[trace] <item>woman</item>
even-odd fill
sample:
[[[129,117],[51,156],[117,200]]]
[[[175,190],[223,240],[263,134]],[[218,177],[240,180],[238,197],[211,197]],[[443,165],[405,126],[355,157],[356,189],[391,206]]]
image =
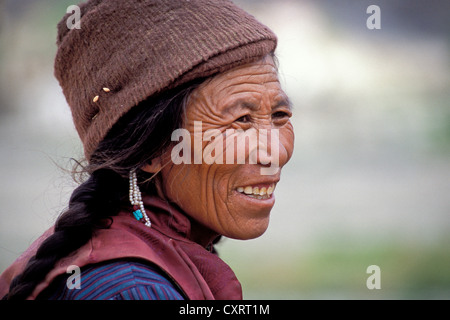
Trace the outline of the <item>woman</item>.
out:
[[[215,253],[214,244],[222,236],[238,239],[250,239],[260,236],[268,226],[270,211],[274,204],[273,192],[280,177],[280,170],[292,155],[294,138],[289,100],[280,86],[273,54],[276,46],[276,36],[266,27],[229,1],[215,0],[163,0],[155,1],[91,0],[81,5],[80,29],[69,29],[66,23],[68,15],[58,24],[58,49],[55,61],[55,72],[71,109],[75,126],[83,144],[87,164],[83,168],[88,177],[72,194],[68,208],[57,220],[55,224],[0,276],[0,296],[9,299],[242,299],[241,287],[233,272]],[[81,272],[78,283],[69,275],[78,268]],[[239,144],[243,136],[248,144]]]

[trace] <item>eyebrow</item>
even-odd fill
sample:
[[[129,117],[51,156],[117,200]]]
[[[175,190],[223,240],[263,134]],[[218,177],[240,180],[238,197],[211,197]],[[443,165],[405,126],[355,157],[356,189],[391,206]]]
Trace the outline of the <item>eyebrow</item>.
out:
[[[252,111],[256,111],[259,110],[260,106],[259,105],[244,99],[237,99],[237,100],[222,110],[222,114],[224,114],[229,113],[231,109],[240,108],[248,109]],[[281,106],[287,106],[289,110],[292,110],[292,103],[290,99],[286,96],[283,96],[281,99],[277,99],[277,102],[272,106],[272,110],[273,110],[280,107]]]

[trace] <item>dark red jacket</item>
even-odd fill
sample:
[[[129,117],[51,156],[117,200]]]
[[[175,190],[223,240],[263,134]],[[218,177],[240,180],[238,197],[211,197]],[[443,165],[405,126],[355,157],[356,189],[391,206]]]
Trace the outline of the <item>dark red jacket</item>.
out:
[[[177,209],[157,197],[144,197],[145,207],[152,223],[151,228],[147,227],[141,222],[136,221],[130,212],[122,212],[114,217],[110,228],[98,230],[89,242],[69,256],[60,260],[41,283],[37,285],[35,289],[28,299],[35,299],[57,276],[67,273],[68,266],[75,265],[81,267],[113,259],[140,258],[157,265],[177,284],[186,297],[193,300],[212,299],[242,299],[242,288],[231,268],[216,255],[197,243],[191,241],[191,224],[189,219]],[[13,278],[22,271],[30,257],[34,255],[40,243],[53,232],[51,228],[37,240],[7,269],[0,275],[0,298],[5,295]],[[213,248],[211,243],[208,247]]]

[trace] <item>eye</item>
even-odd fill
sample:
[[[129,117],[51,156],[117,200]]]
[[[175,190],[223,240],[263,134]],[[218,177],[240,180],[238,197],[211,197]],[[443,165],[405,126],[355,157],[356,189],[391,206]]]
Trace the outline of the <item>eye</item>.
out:
[[[243,116],[242,116],[239,118],[234,121],[236,122],[246,123],[250,122],[250,117],[249,115],[245,115]]]
[[[272,114],[272,118],[276,120],[280,120],[286,118],[290,118],[291,115],[286,112],[282,111],[278,111]]]

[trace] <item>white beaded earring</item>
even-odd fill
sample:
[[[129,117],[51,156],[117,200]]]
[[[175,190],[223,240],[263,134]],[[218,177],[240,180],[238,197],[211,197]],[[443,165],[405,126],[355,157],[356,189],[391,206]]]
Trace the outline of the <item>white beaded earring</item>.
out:
[[[129,176],[129,196],[130,202],[133,207],[133,214],[135,218],[139,221],[143,219],[145,220],[145,225],[151,228],[151,223],[149,218],[146,213],[142,199],[141,193],[139,188],[137,184],[137,179],[135,170],[131,170]]]

